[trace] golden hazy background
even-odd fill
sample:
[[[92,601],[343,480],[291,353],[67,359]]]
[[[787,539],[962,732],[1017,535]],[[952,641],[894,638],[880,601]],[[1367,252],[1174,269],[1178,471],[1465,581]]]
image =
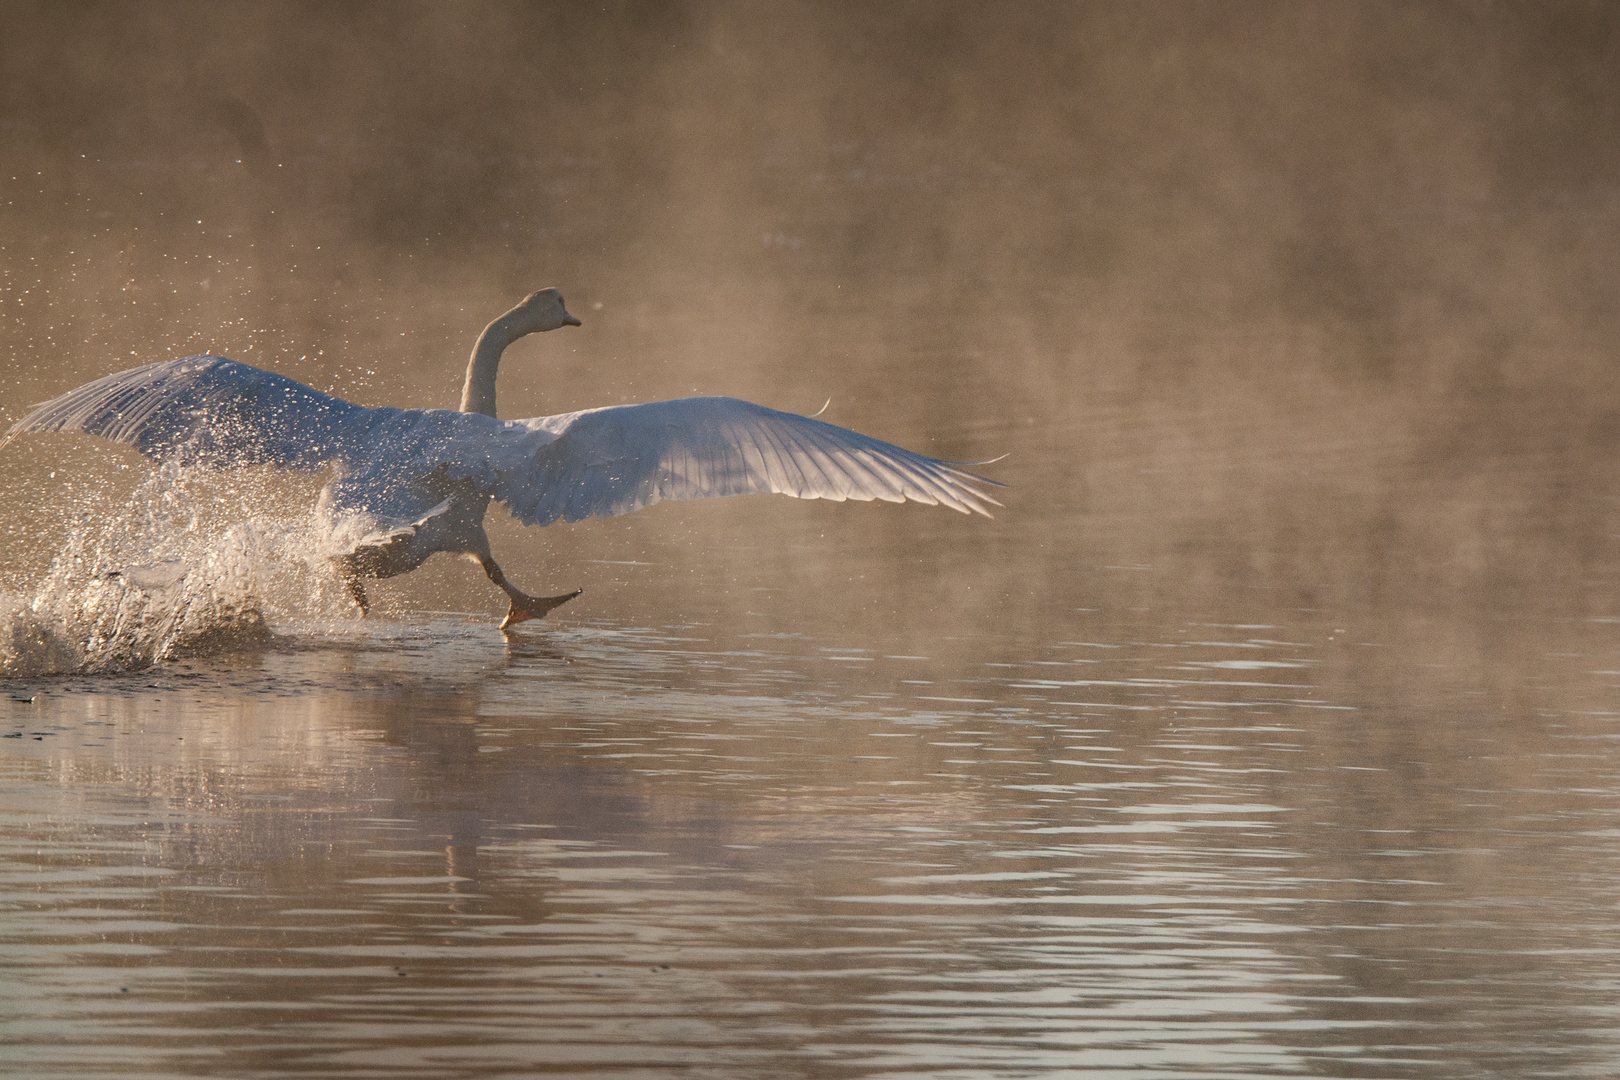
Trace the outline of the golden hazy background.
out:
[[[1523,617],[1586,621],[1616,615],[1620,307],[1620,10],[1606,3],[343,3],[10,3],[1,40],[0,422],[97,374],[204,350],[275,369],[363,403],[454,407],[467,351],[481,326],[531,289],[555,284],[585,324],[510,349],[500,387],[503,416],[720,392],[824,418],[944,458],[979,461],[1010,486],[994,523],[921,508],[754,499],[663,506],[623,519],[527,531],[492,519],[498,557],[530,592],[587,589],[566,616],[712,621],[779,631],[860,626],[903,640],[966,624],[1040,638],[1111,611],[1252,621],[1439,620],[1449,634],[1513,634]],[[135,458],[83,440],[31,438],[0,451],[6,587],[24,592],[84,513],[115,520]],[[384,611],[499,608],[475,567],[446,560],[380,589]]]
[[[91,699],[132,732],[119,777],[154,775],[153,788],[217,790],[189,779],[275,723],[286,741],[254,742],[274,792],[314,776],[329,791],[468,792],[490,821],[573,789],[595,819],[606,782],[535,779],[580,738],[558,720],[617,722],[656,733],[661,709],[721,718],[768,763],[737,799],[778,800],[777,779],[826,772],[779,811],[783,837],[844,832],[856,812],[837,808],[851,776],[910,782],[957,749],[854,765],[861,709],[911,705],[914,658],[938,693],[1013,717],[1097,704],[1099,737],[1168,797],[1234,793],[1289,809],[1286,828],[1249,842],[1308,856],[1277,870],[1290,895],[1399,902],[1399,914],[1302,903],[1294,916],[1343,925],[1314,939],[1319,968],[1418,1029],[1425,1053],[1470,1035],[1467,1003],[1488,999],[1489,1047],[1555,1043],[1568,1030],[1600,1048],[1587,988],[1604,979],[1612,866],[1609,765],[1620,635],[1620,6],[1607,2],[4,3],[0,10],[0,420],[108,371],[208,350],[368,404],[454,407],[472,339],[489,319],[538,286],[556,285],[585,325],[521,341],[509,351],[499,388],[508,418],[689,394],[730,394],[825,419],[953,460],[1009,483],[993,521],[928,508],[765,499],[669,504],[610,521],[525,530],[490,517],[497,557],[523,588],[586,591],[542,626],[506,644],[391,647],[389,621],[474,610],[494,621],[504,606],[476,568],[450,559],[375,588],[377,639],[348,654],[339,633],[220,665],[265,695],[295,686],[317,703],[298,715],[245,689],[240,714],[161,696]],[[0,590],[27,597],[71,535],[139,526],[136,455],[84,439],[31,437],[0,449]],[[927,804],[955,822],[1079,820],[1089,803],[976,779]],[[284,505],[308,507],[314,481],[222,480],[197,505],[218,524]],[[444,718],[543,717],[530,728],[537,750],[493,781],[474,725]],[[679,820],[687,781],[612,768],[655,820]],[[1184,782],[1179,742],[1242,748]],[[295,741],[307,725],[333,746],[330,768]],[[1182,867],[1220,867],[1220,847],[1194,842]],[[295,814],[244,814],[252,829],[293,829]],[[775,729],[769,699],[816,721]],[[607,646],[620,626],[670,644]],[[327,867],[302,858],[285,870],[301,886]],[[550,694],[487,673],[507,664]],[[371,755],[371,729],[408,754]],[[596,640],[546,628],[607,626]],[[1419,851],[1394,872],[1392,844]]]

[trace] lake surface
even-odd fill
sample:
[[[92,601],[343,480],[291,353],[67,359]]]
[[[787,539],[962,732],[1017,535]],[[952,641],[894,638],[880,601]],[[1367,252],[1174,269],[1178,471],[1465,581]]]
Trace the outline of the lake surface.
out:
[[[1616,1065],[1614,896],[1620,880],[1620,711],[1615,702],[1620,622],[1538,627],[1556,645],[1510,693],[1487,672],[1431,662],[1415,644],[1298,616],[1288,624],[1240,625],[1080,615],[1049,639],[1009,649],[993,631],[958,634],[969,660],[894,653],[842,639],[589,622],[507,641],[486,622],[440,616],[416,624],[294,629],[256,653],[177,662],[128,676],[13,683],[0,708],[2,1058],[16,1075],[602,1076],[1602,1076]]]

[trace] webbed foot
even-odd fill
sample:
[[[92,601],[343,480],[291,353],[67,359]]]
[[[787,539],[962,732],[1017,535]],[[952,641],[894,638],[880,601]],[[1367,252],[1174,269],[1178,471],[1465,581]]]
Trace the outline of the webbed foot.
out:
[[[577,589],[570,593],[548,597],[532,597],[522,594],[512,596],[510,610],[500,626],[503,631],[518,623],[541,618],[549,612],[581,594],[582,590]]]

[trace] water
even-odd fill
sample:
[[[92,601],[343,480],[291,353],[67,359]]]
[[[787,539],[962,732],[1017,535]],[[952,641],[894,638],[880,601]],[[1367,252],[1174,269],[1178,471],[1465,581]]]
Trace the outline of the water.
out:
[[[500,374],[501,415],[534,416],[631,401],[725,393],[825,419],[948,460],[986,460],[1005,504],[992,521],[924,508],[747,498],[660,505],[624,518],[527,531],[492,513],[494,553],[525,592],[584,594],[508,640],[494,629],[506,605],[476,566],[445,558],[371,588],[372,617],[358,618],[309,529],[321,477],[179,472],[90,439],[28,436],[0,449],[0,1074],[45,1080],[151,1077],[651,1077],[971,1080],[1313,1076],[1415,1080],[1620,1076],[1620,545],[1619,199],[1614,195],[1615,27],[1602,6],[1030,3],[1019,5],[368,5],[11,7],[0,53],[0,426],[67,389],[122,368],[206,350],[275,370],[362,404],[452,407],[478,329],[534,288],[557,285],[585,325],[514,344]]]
[[[1310,621],[1260,626],[1079,621],[1085,640],[1052,640],[1016,659],[949,662],[790,636],[584,624],[508,643],[484,623],[439,616],[417,625],[293,631],[261,653],[175,662],[135,676],[15,684],[2,721],[4,1058],[19,1075],[698,1075],[911,1076],[1602,1075],[1612,1069],[1620,714],[1592,657],[1545,656],[1538,702],[1509,704],[1464,674],[1443,702],[1412,694],[1438,677],[1393,647]],[[1612,625],[1552,627],[1567,639],[1613,645]]]

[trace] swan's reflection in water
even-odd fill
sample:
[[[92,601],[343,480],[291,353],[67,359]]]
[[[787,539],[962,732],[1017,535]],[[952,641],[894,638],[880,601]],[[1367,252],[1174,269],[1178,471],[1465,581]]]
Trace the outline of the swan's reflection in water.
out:
[[[597,626],[504,644],[488,627],[444,620],[424,629],[306,635],[253,660],[180,665],[108,685],[48,684],[6,712],[3,893],[4,1062],[20,1075],[202,1074],[491,1076],[552,1071],[654,1076],[690,1067],[706,1075],[1452,1075],[1469,1070],[1568,1070],[1613,1058],[1611,1015],[1589,993],[1612,969],[1616,750],[1604,681],[1549,669],[1533,733],[1523,712],[1401,703],[1417,660],[1342,642],[1329,627],[1137,627],[1034,648],[1019,660],[889,656],[812,641]]]

